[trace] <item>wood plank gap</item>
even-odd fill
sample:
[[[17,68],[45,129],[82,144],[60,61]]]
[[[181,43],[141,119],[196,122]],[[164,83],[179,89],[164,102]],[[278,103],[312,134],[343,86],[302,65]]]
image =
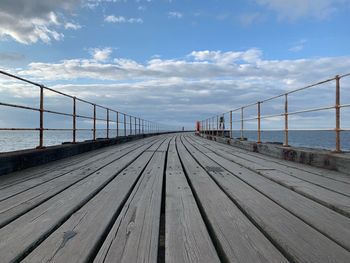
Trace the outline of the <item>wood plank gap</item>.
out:
[[[188,178],[189,183],[194,195],[198,202],[198,206],[202,212],[203,219],[206,221],[207,227],[212,238],[214,245],[217,245],[218,254],[222,262],[280,262],[292,262],[289,255],[284,255],[251,221],[240,209],[222,189],[217,184],[213,179],[193,157],[182,142],[181,139],[178,145],[182,148],[179,154],[183,167],[185,173]],[[195,188],[189,175],[185,164],[183,160],[187,160],[185,155],[190,156],[192,166],[197,167],[196,172],[202,170],[208,179],[210,178],[210,184],[214,185],[220,195],[222,196],[221,201],[224,202],[227,207],[223,214],[234,212],[235,214],[233,220],[238,220],[239,226],[231,228],[231,225],[226,225],[224,229],[222,225],[215,225],[211,223],[201,199]],[[201,178],[204,175],[196,173],[192,176]],[[223,246],[224,242],[228,242],[225,249]],[[235,240],[231,240],[229,236],[232,238],[232,234]],[[231,247],[232,243],[236,245],[235,247]],[[218,234],[221,234],[221,240]]]
[[[257,194],[254,199],[248,199],[246,194],[248,189],[244,189],[244,182],[240,186],[237,180],[230,177],[224,180],[223,174],[219,173],[217,176],[207,171],[210,176],[227,195],[264,235],[292,262],[320,262],[320,260],[325,258],[330,259],[334,262],[344,262],[345,258],[350,258],[349,252],[308,225],[298,221],[299,219],[287,216],[289,215],[282,211],[286,209],[276,207],[274,203],[269,204],[270,200],[261,198],[261,200],[268,210],[263,210],[254,200],[260,200]],[[189,149],[190,145],[184,143],[185,147],[201,167],[205,170],[204,164],[206,158],[199,157],[203,154],[199,150],[194,157],[195,151]],[[288,219],[289,223],[284,226],[294,226],[289,232],[295,236],[293,240],[285,232],[282,221],[276,218],[276,212],[282,213],[284,220]],[[309,234],[314,236],[314,241],[321,250],[312,247],[314,246],[307,242]],[[294,227],[298,227],[300,231],[304,230],[308,232],[300,232],[300,237],[295,233]],[[268,220],[267,211],[273,212],[272,221]],[[260,212],[264,211],[262,217],[253,208],[257,209],[257,206]],[[303,244],[298,243],[295,238],[298,238]],[[277,226],[271,224],[272,222],[277,223]],[[230,187],[224,183],[230,183]],[[308,249],[303,246],[308,245]],[[202,159],[199,162],[198,158]]]
[[[93,186],[92,192],[86,192],[84,189],[90,185],[80,183],[79,187],[81,187],[79,197],[76,197],[77,193],[73,196],[69,195],[59,196],[54,196],[55,200],[51,199],[36,208],[25,214],[21,217],[1,229],[0,230],[0,253],[4,262],[15,262],[19,261],[32,251],[71,216],[71,215],[77,211],[99,192],[124,169],[144,152],[144,150],[150,148],[155,143],[150,143],[140,148],[138,152],[124,158],[122,167],[118,168],[114,175],[105,176],[101,179],[97,176],[89,179],[96,182],[97,186]],[[50,219],[45,221],[45,225],[39,222],[34,222],[33,215],[35,209],[44,210],[43,217],[48,211],[57,213],[53,217],[51,212],[47,217]],[[56,208],[62,206],[63,206],[61,199],[65,198],[70,200],[74,196],[74,204],[64,203],[68,210],[67,214],[63,214]],[[27,224],[31,224],[29,230]],[[12,225],[15,221],[17,225]],[[76,193],[79,190],[74,189]]]
[[[98,151],[102,149],[92,150],[88,155],[84,152],[82,157],[73,162],[67,162],[68,160],[64,160],[68,163],[63,167],[61,167],[54,162],[49,163],[44,165],[53,167],[47,171],[44,168],[44,171],[34,175],[27,179],[22,181],[18,180],[8,185],[1,188],[0,201],[2,201],[35,187],[70,173],[75,170],[79,169],[89,163],[98,161],[108,157],[113,149],[109,147],[104,147],[102,154]],[[131,148],[140,143],[139,141],[137,142],[130,143],[123,145],[113,146],[113,148],[116,148],[117,152]],[[8,174],[8,176],[21,176],[25,171],[24,169],[23,171],[19,171],[14,174]],[[4,178],[0,177],[0,182],[2,182]],[[35,167],[37,171],[40,167]],[[81,157],[77,155],[73,157]],[[154,139],[149,141],[156,140]]]
[[[199,212],[208,232],[208,234],[213,244],[215,250],[221,263],[230,263],[230,261],[226,255],[226,254],[219,241],[212,226],[205,213],[203,207],[197,194],[193,187],[192,182],[189,180],[188,175],[184,167],[183,161],[181,160],[177,145],[179,142],[179,138],[177,135],[176,140],[175,147],[176,153],[179,158],[179,161],[187,183],[194,198],[194,200],[198,208]]]
[[[253,188],[278,205],[285,209],[311,227],[312,227],[345,249],[350,251],[350,240],[346,237],[350,236],[350,220],[346,217],[334,211],[329,208],[318,203],[272,181],[270,182],[269,187],[265,187],[269,180],[258,174],[250,171],[244,172],[245,167],[238,168],[239,165],[234,163],[218,154],[212,150],[211,153],[204,153],[208,158],[222,167],[222,168]],[[200,152],[203,146],[192,140],[190,144]],[[295,208],[291,205],[296,203],[300,206],[300,210],[298,207]],[[290,198],[281,198],[281,196],[285,196],[289,194]],[[213,155],[218,157],[214,159]],[[266,190],[268,189],[272,190],[269,192]],[[301,211],[302,207],[305,209]]]
[[[162,192],[161,197],[162,195],[161,206],[160,221],[159,225],[159,229],[158,250],[158,255],[157,262],[160,263],[165,263],[165,240],[166,236],[165,225],[166,224],[165,219],[166,221],[165,214],[165,203],[166,193],[165,189],[166,185],[166,168],[168,157],[168,153],[170,142],[169,142],[167,146],[167,148],[165,156],[165,160],[164,164],[163,173]],[[156,150],[155,152],[162,152],[157,150]]]
[[[117,152],[112,152],[102,161],[103,165],[95,165],[95,162],[85,166],[82,171],[74,171],[67,174],[52,181],[46,182],[45,185],[39,185],[37,191],[35,187],[24,192],[12,198],[0,202],[0,229],[22,215],[38,206],[49,199],[76,184],[107,166],[117,161],[121,158],[130,153],[137,150],[140,145],[136,144],[131,147],[125,148]],[[63,180],[67,178],[67,183]],[[9,210],[5,210],[7,206]]]
[[[47,261],[54,262],[92,262],[99,250],[123,207],[138,181],[142,173],[146,168],[153,155],[144,152],[136,159],[108,184],[93,198],[78,211],[71,216],[62,226],[53,233],[27,257],[22,262],[43,262]],[[69,241],[65,242],[66,236]]]
[[[299,194],[304,196],[341,214],[349,218],[350,218],[350,206],[349,199],[346,195],[340,194],[330,190],[302,180],[292,177],[287,174],[281,173],[277,171],[271,170],[269,171],[264,171],[256,172],[260,175],[270,180],[294,191]],[[226,157],[231,153],[226,153],[226,155],[220,154],[227,159],[254,172],[254,169],[252,169],[243,165],[230,157]]]

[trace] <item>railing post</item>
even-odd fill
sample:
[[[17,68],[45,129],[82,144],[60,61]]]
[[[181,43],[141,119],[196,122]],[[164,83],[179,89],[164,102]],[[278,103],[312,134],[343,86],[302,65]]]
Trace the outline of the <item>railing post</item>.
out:
[[[244,140],[244,107],[241,107],[241,134],[240,139],[243,140]]]
[[[211,127],[210,122],[210,118],[207,119],[208,125],[208,130],[207,134],[210,135],[211,133]]]
[[[144,134],[144,120],[142,118],[141,122],[142,120],[142,134]]]
[[[217,122],[216,135],[217,137],[219,134],[219,116],[218,115],[216,116]]]
[[[119,112],[117,112],[116,115],[116,137],[119,137]]]
[[[229,135],[230,139],[232,139],[233,131],[232,133],[233,127],[232,123],[233,125],[232,120],[232,109],[230,112],[230,118],[229,116],[230,120],[230,134]]]
[[[105,135],[107,135],[107,139],[109,139],[109,111],[108,107],[106,111],[107,115],[107,128],[106,126],[107,130],[107,134]]]
[[[139,132],[140,135],[141,133],[141,122],[140,118],[138,118]]]
[[[126,133],[126,115],[124,112],[123,116],[124,114],[123,122],[124,120],[124,136],[126,137],[127,136]]]
[[[208,119],[209,127],[209,133],[207,134],[212,135],[212,129],[211,118]]]
[[[41,85],[40,88],[40,121],[39,126],[40,124],[39,133],[39,146],[36,148],[43,148],[43,144],[44,130],[44,86]]]
[[[130,116],[129,119],[130,135],[132,135],[132,116]]]
[[[335,97],[336,99],[335,103],[336,123],[335,131],[336,135],[336,147],[335,152],[341,152],[340,131],[341,133],[340,122],[340,79],[339,75],[337,75],[335,76],[336,84],[336,95]]]
[[[284,147],[288,147],[289,146],[288,139],[288,93],[286,93],[285,96],[285,111],[284,116],[285,116],[284,120],[285,118],[284,137],[284,141],[283,145]]]
[[[257,102],[258,110],[258,115],[257,119],[258,123],[258,139],[257,143],[261,143],[261,102],[259,102],[261,101]]]
[[[76,97],[73,97],[73,143],[76,143]]]
[[[215,122],[215,117],[210,118],[212,119],[212,136],[214,136]]]
[[[93,140],[96,140],[96,104],[94,104],[93,107]]]
[[[134,129],[135,133],[134,131],[135,135],[137,135],[137,119],[138,118],[134,117],[134,124],[135,124]]]
[[[210,119],[206,119],[206,135],[209,135],[210,133]]]
[[[220,123],[221,129],[220,127],[221,131],[221,137],[223,137],[224,139],[225,135],[225,125],[224,127],[225,119],[225,114],[223,114],[220,118]],[[221,118],[223,118],[222,121],[224,122],[221,122]]]

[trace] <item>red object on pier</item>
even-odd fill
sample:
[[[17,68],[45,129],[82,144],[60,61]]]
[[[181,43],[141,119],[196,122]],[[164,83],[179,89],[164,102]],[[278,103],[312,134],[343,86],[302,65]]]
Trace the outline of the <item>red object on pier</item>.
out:
[[[197,121],[196,124],[196,134],[199,134],[200,132],[200,130],[201,126],[199,121]]]

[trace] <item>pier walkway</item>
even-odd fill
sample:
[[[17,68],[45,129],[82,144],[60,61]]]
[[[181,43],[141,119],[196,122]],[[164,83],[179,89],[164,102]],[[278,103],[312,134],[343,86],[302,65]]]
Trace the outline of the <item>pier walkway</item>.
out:
[[[125,262],[129,263],[144,262],[171,262],[175,263],[190,262],[245,262],[249,263],[266,262],[272,263],[295,262],[324,262],[341,263],[350,262],[350,176],[345,174],[272,158],[201,138],[189,133],[156,136],[104,148],[0,177],[0,262]]]

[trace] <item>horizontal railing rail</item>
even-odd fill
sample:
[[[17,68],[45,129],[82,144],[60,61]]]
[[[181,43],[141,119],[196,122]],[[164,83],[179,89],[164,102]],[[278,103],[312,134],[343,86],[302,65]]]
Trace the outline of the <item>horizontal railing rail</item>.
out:
[[[335,119],[334,129],[320,129],[323,130],[330,130],[335,132],[335,152],[341,152],[341,144],[340,133],[343,131],[347,131],[350,129],[341,128],[340,119],[341,121],[341,109],[350,107],[349,103],[341,104],[340,85],[341,78],[342,79],[350,76],[350,73],[340,75],[309,85],[299,88],[249,104],[238,107],[223,113],[212,116],[199,122],[200,126],[199,132],[205,134],[225,137],[225,131],[228,131],[228,138],[233,139],[234,123],[240,123],[240,139],[244,141],[244,132],[248,129],[245,129],[245,122],[252,121],[256,121],[257,129],[254,130],[257,131],[257,143],[261,143],[261,120],[279,117],[284,117],[284,126],[283,130],[284,134],[283,146],[288,147],[289,145],[289,127],[290,121],[288,117],[292,115],[304,114],[305,113],[325,111],[334,109]],[[323,84],[329,83],[331,82],[335,82],[334,89],[335,100],[334,104],[321,107],[310,108],[292,111],[289,111],[288,99],[290,94],[298,93],[302,91],[317,87]],[[267,102],[273,101],[280,98],[284,99],[283,107],[283,111],[278,113],[262,115],[262,105]],[[245,110],[252,107],[256,107],[256,114],[247,118],[244,117]],[[229,128],[226,130],[224,123],[227,115],[229,115]],[[233,113],[237,112],[241,114],[239,119],[233,119]],[[311,129],[302,129],[306,131]]]
[[[106,138],[109,139],[112,129],[110,124],[115,124],[116,137],[131,135],[138,135],[158,133],[179,130],[172,127],[131,115],[81,98],[67,94],[63,92],[50,88],[46,86],[1,70],[0,69],[0,74],[8,77],[37,87],[40,89],[39,102],[39,107],[34,107],[4,102],[0,101],[0,106],[12,108],[16,108],[25,110],[34,111],[39,113],[39,127],[35,128],[18,128],[0,127],[0,131],[39,131],[39,142],[37,148],[44,148],[44,131],[72,131],[72,139],[71,143],[77,143],[77,131],[92,131],[92,140],[96,140],[98,136],[96,132],[102,130],[106,131]],[[64,97],[71,99],[72,112],[70,113],[47,109],[44,102],[45,98],[44,93],[45,90],[49,91]],[[56,115],[64,116],[72,118],[71,128],[51,128],[45,127],[45,113]],[[91,106],[92,116],[88,116],[77,113],[77,102],[83,103]],[[91,120],[92,124],[92,128],[77,128],[77,119]],[[105,117],[97,117],[97,110],[105,110]],[[105,128],[97,128],[97,122],[105,122]]]

